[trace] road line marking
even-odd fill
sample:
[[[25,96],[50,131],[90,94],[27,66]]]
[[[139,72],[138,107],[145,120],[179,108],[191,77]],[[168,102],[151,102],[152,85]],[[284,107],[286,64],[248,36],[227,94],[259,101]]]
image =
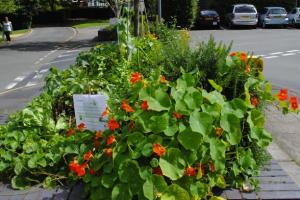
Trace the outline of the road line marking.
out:
[[[267,59],[277,58],[279,56],[268,56],[263,58]]]
[[[4,88],[8,90],[14,88],[18,83],[19,82],[13,82],[11,83]]]
[[[62,54],[57,57],[59,58],[64,57],[73,56],[77,55],[77,53],[71,53],[67,54]]]
[[[297,55],[294,53],[290,53],[286,54],[282,54],[282,56],[288,56]]]
[[[19,76],[15,78],[14,81],[19,82],[23,80],[24,80],[25,76]]]
[[[28,82],[25,86],[25,87],[29,87],[34,86],[38,84],[37,82]]]
[[[80,50],[68,50],[67,53],[76,52],[82,51]]]
[[[44,70],[40,70],[39,73],[45,73],[49,71],[49,69],[42,69]]]
[[[50,64],[62,62],[74,60],[74,58],[71,58],[67,59],[61,60],[50,62],[44,64],[46,65],[50,65]]]
[[[275,53],[270,53],[270,55],[276,55],[284,53],[285,52],[273,52]]]
[[[43,75],[41,74],[37,74],[32,78],[35,79],[39,79],[43,77]]]
[[[285,51],[288,53],[299,52],[300,50],[291,50],[289,51]]]

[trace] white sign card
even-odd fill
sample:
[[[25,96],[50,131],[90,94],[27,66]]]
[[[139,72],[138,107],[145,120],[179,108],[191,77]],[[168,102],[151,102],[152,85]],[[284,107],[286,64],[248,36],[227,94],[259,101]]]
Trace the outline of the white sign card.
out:
[[[86,128],[87,129],[92,131],[105,130],[106,128],[107,120],[107,116],[103,118],[102,118],[101,114],[105,111],[106,107],[107,97],[105,94],[90,95],[86,95],[78,94],[77,95],[73,95],[74,107],[75,112],[76,124],[77,126],[82,123],[84,123]]]

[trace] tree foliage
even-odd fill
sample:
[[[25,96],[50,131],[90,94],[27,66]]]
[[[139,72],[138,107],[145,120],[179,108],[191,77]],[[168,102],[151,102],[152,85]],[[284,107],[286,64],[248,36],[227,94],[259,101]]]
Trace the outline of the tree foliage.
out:
[[[0,13],[11,13],[15,11],[17,7],[15,1],[16,0],[0,0]]]

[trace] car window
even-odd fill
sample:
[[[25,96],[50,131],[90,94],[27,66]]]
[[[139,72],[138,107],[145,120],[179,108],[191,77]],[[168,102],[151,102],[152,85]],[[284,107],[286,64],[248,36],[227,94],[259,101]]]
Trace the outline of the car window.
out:
[[[256,11],[254,7],[250,6],[239,6],[235,8],[235,13],[256,13]]]
[[[270,12],[270,14],[286,14],[286,13],[285,9],[271,9]]]
[[[205,15],[218,15],[216,11],[210,10],[204,10],[200,12],[202,13],[200,14]]]

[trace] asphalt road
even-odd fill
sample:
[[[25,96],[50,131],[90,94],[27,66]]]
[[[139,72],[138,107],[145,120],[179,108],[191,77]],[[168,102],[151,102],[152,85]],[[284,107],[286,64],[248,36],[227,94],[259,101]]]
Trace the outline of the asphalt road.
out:
[[[95,46],[98,27],[75,30],[69,27],[49,27],[45,28],[36,28],[29,34],[17,39],[10,44],[0,45],[0,115],[10,113],[22,107],[29,102],[32,97],[37,95],[40,93],[43,81],[50,68],[54,66],[63,69],[67,68],[75,62],[76,58],[80,52],[85,51]]]
[[[248,29],[236,30],[211,30],[191,31],[192,41],[192,46],[193,46],[202,41],[207,41],[212,35],[217,42],[221,42],[228,45],[233,41],[232,51],[244,51],[262,56],[264,58],[265,64],[264,73],[266,78],[278,87],[286,87],[299,93],[300,93],[300,38],[299,40],[300,33],[300,29],[288,28],[290,29],[254,29],[246,30]]]

